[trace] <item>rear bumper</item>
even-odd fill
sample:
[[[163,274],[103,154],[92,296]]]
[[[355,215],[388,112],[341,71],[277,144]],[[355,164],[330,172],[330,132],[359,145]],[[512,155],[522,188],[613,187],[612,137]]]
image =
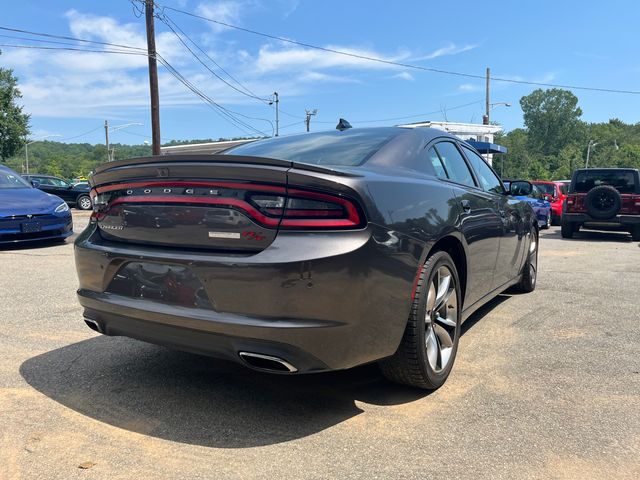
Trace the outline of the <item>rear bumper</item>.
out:
[[[619,225],[640,225],[640,215],[627,215],[621,214],[609,219],[596,219],[584,213],[563,213],[563,220],[570,222],[591,223]]]
[[[95,321],[106,335],[123,335],[149,342],[241,362],[237,352],[243,351],[279,357],[292,364],[300,373],[342,369],[378,360],[394,353],[403,334],[410,307],[412,286],[418,262],[409,251],[418,251],[408,238],[390,246],[383,231],[374,227],[355,232],[334,232],[327,234],[280,233],[271,246],[254,255],[225,255],[154,248],[104,241],[91,224],[76,241],[75,255],[80,284],[79,299],[85,310],[85,317]],[[111,281],[128,264],[139,262],[189,271],[190,282],[197,279],[208,301],[180,304],[143,298],[139,295],[127,296],[112,292]]]
[[[30,233],[23,233],[21,227],[21,220],[0,219],[0,244],[8,244],[58,239],[69,237],[73,234],[73,223],[71,215],[64,217],[56,217],[51,214],[51,218],[39,219],[41,226],[41,231]]]

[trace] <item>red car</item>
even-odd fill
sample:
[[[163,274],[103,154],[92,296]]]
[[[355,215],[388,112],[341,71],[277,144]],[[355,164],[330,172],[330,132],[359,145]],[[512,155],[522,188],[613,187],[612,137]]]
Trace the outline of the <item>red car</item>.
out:
[[[561,223],[563,204],[567,195],[567,184],[560,181],[552,181],[536,180],[531,182],[539,188],[543,195],[543,198],[551,203],[552,223],[556,225]]]

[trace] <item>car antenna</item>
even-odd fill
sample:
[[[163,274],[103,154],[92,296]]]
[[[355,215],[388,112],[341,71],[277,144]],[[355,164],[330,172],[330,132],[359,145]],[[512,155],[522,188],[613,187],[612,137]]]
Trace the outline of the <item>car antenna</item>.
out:
[[[342,131],[352,128],[352,125],[346,120],[342,118],[340,118],[338,123],[336,127],[337,130]]]

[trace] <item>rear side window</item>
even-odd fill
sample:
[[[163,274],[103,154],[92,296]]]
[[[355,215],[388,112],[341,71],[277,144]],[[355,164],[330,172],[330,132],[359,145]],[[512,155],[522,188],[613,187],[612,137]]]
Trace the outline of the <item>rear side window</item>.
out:
[[[481,184],[482,188],[486,191],[500,194],[504,193],[504,191],[500,181],[497,176],[488,165],[483,158],[472,150],[464,146],[463,147],[466,155],[473,167]]]
[[[596,170],[591,171],[583,171],[577,172],[574,185],[574,191],[581,193],[587,192],[597,186],[608,185],[612,186],[622,193],[636,193],[635,176],[633,171],[614,170],[610,171]]]
[[[449,178],[443,164],[434,147],[432,147],[428,150],[427,155],[428,159],[435,171],[436,177],[443,179],[447,179]]]
[[[449,179],[461,184],[471,186],[476,186],[475,182],[466,162],[457,148],[452,142],[445,141],[445,142],[436,143],[435,148],[438,153]]]

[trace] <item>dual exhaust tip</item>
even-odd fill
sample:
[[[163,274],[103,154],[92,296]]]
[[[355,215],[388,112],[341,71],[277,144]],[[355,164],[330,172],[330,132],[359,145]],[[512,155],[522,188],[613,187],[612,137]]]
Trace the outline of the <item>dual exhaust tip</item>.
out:
[[[238,355],[243,361],[251,367],[259,370],[277,373],[295,373],[299,370],[288,362],[278,357],[250,352],[241,351]],[[84,320],[88,327],[97,332],[102,334],[104,332],[100,324],[95,320],[85,317]]]

